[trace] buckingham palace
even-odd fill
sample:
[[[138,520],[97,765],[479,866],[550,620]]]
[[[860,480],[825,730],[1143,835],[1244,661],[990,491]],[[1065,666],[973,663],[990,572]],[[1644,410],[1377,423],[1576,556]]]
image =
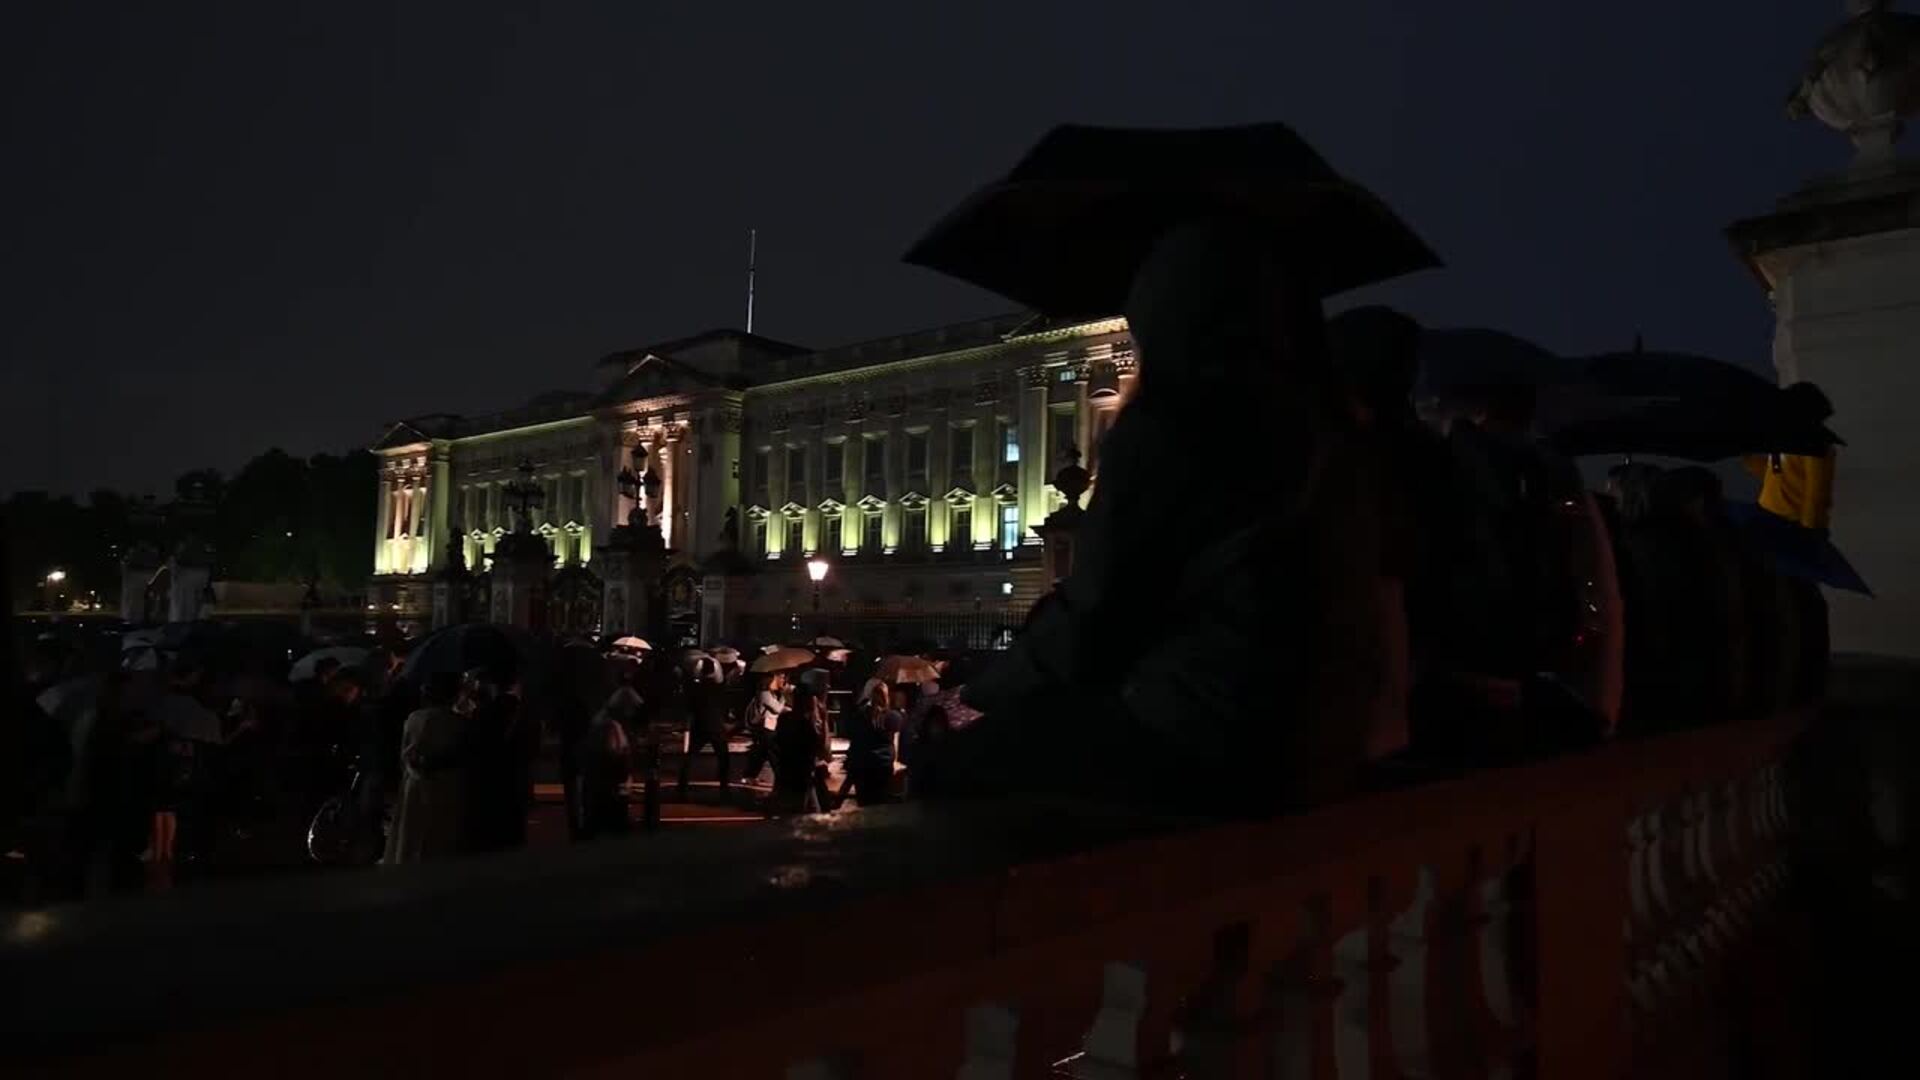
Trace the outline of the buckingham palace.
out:
[[[395,423],[375,447],[382,463],[370,609],[416,622],[432,611],[433,584],[460,573],[478,581],[497,573],[496,546],[518,533],[537,536],[551,564],[533,623],[583,635],[622,628],[601,606],[602,573],[618,526],[644,517],[664,543],[660,579],[682,583],[660,602],[682,618],[706,610],[698,636],[771,638],[801,626],[844,635],[962,637],[990,646],[1047,586],[1036,528],[1065,502],[1054,481],[1062,467],[1077,460],[1097,478],[1100,443],[1135,372],[1125,320],[1062,323],[1016,314],[817,351],[737,330],[719,330],[614,354],[597,362],[605,386],[597,392],[546,394],[514,410],[482,416],[426,415]]]

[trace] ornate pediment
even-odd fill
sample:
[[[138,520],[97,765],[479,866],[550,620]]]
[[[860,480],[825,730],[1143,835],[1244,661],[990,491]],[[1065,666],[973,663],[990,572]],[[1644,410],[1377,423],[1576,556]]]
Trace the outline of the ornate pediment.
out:
[[[1009,483],[1003,483],[992,490],[991,496],[997,503],[1008,504],[1017,502],[1018,495],[1016,486]]]
[[[864,512],[875,513],[884,509],[886,505],[886,500],[872,495],[868,495],[859,500],[856,505]]]
[[[765,521],[771,516],[768,508],[762,505],[749,505],[745,511],[745,515],[748,519],[756,521]]]
[[[781,507],[780,514],[789,519],[794,519],[804,517],[806,510],[804,506],[795,502],[789,502]]]
[[[824,514],[830,516],[842,514],[846,508],[843,502],[830,498],[822,501],[817,508]]]
[[[923,494],[916,492],[909,492],[901,497],[899,501],[902,507],[911,510],[925,509],[930,500]]]
[[[954,506],[968,506],[977,498],[973,492],[962,487],[955,487],[945,494],[944,501]]]

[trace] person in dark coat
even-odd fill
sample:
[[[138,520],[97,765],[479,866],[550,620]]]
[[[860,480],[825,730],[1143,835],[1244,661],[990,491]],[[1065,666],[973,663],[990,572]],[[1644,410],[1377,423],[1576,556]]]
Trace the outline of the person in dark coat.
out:
[[[847,726],[848,749],[845,763],[847,782],[842,798],[850,794],[863,806],[885,803],[891,799],[891,785],[894,762],[894,739],[904,726],[904,714],[893,704],[898,689],[876,681]]]
[[[774,738],[775,789],[769,806],[790,812],[821,813],[830,807],[831,799],[826,783],[826,771],[831,753],[825,696],[820,683],[802,679],[794,685],[792,706],[778,717]]]
[[[715,758],[718,782],[724,800],[730,788],[730,766],[728,697],[716,661],[701,657],[687,680],[684,693],[687,705],[689,737],[678,775],[678,793],[682,802],[688,798],[692,766],[695,756],[710,746]]]
[[[524,846],[531,801],[531,762],[538,749],[537,728],[525,714],[520,697],[484,669],[467,672],[463,689],[467,711],[462,750],[467,776],[467,848],[475,852],[496,852]]]
[[[1225,219],[1179,226],[1162,235],[1137,270],[1125,309],[1138,352],[1137,388],[1101,444],[1098,477],[1069,576],[1005,656],[960,692],[964,703],[986,715],[945,737],[934,774],[949,796],[1020,790],[1059,791],[1135,804],[1161,802],[1186,812],[1257,813],[1321,800],[1352,786],[1366,754],[1366,702],[1381,682],[1382,651],[1373,595],[1383,558],[1377,509],[1351,449],[1352,419],[1324,359],[1324,323],[1317,296],[1253,226]],[[1165,527],[1165,507],[1172,498],[1208,509],[1171,530]],[[1272,763],[1273,784],[1245,784],[1248,762]]]

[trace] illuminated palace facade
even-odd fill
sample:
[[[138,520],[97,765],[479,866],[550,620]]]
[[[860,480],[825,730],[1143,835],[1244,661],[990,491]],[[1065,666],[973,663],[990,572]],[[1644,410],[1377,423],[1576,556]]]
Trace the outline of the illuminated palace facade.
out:
[[[714,331],[609,357],[609,384],[598,393],[548,394],[515,411],[486,416],[427,415],[395,424],[376,447],[381,463],[372,604],[416,619],[428,609],[431,580],[456,556],[483,573],[497,541],[515,526],[513,490],[529,476],[541,494],[531,519],[553,553],[555,573],[590,582],[594,557],[634,506],[618,481],[623,468],[651,471],[660,483],[655,509],[674,564],[695,569],[711,591],[714,567],[727,566],[728,628],[734,632],[813,607],[813,591],[802,564],[818,556],[833,566],[822,589],[822,618],[1009,608],[1030,602],[1044,587],[1035,527],[1061,504],[1053,476],[1076,451],[1097,477],[1099,444],[1135,371],[1125,320],[1059,323],[1011,315],[817,352],[739,331]]]

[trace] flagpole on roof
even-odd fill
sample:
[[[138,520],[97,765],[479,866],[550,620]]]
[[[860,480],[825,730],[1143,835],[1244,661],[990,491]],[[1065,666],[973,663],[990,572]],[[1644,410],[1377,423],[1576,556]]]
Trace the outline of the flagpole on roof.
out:
[[[757,230],[749,228],[749,255],[747,271],[747,292],[745,330],[750,334],[753,330],[755,275],[755,269],[757,242]]]

